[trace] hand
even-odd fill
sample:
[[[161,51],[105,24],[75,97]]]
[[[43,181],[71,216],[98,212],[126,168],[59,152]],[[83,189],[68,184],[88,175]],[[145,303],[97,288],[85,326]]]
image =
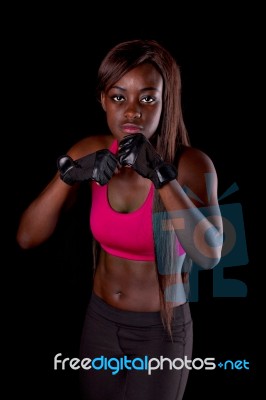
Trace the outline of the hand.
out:
[[[118,161],[114,155],[107,149],[103,149],[91,154],[85,156],[77,160],[73,160],[70,156],[66,155],[59,157],[57,161],[57,166],[60,173],[60,177],[66,184],[72,185],[78,182],[93,180],[97,182],[101,185],[106,185],[111,178],[117,166]]]
[[[142,176],[151,180],[154,184],[156,189],[160,188],[169,181],[176,179],[177,175],[177,171],[174,166],[163,161],[163,160],[143,134],[138,133],[138,134],[127,135],[121,140],[118,153],[118,161],[123,166],[129,166],[131,167]]]

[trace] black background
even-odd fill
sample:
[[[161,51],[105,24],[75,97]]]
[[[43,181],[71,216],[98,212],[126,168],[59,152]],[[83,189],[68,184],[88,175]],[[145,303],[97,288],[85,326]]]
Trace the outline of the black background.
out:
[[[256,274],[259,264],[255,243],[254,189],[251,184],[250,150],[257,134],[254,121],[255,83],[258,71],[258,56],[260,52],[259,15],[248,10],[240,10],[236,13],[207,10],[213,15],[209,19],[202,9],[203,18],[199,18],[197,9],[191,10],[185,21],[182,13],[166,12],[155,17],[148,14],[144,18],[139,9],[141,5],[131,4],[132,10],[120,17],[103,7],[102,13],[88,12],[83,16],[84,9],[72,15],[72,10],[36,10],[32,18],[25,10],[9,16],[11,23],[7,29],[7,110],[8,120],[7,137],[10,141],[7,152],[10,160],[15,157],[15,178],[11,184],[11,198],[12,212],[8,214],[11,230],[11,246],[7,251],[12,264],[8,288],[10,327],[7,332],[11,342],[9,349],[13,362],[8,372],[11,382],[9,389],[11,394],[24,395],[28,398],[78,399],[77,375],[75,371],[53,371],[53,358],[58,352],[69,358],[77,356],[82,323],[91,287],[91,238],[87,219],[90,197],[82,186],[77,205],[67,216],[63,217],[54,235],[44,244],[34,250],[22,251],[16,244],[15,235],[21,213],[56,173],[56,159],[74,143],[87,135],[104,132],[103,113],[95,97],[95,82],[99,63],[108,50],[119,41],[137,38],[149,38],[158,40],[173,54],[181,68],[184,119],[194,147],[200,148],[211,157],[216,167],[219,179],[219,196],[235,181],[240,189],[222,203],[242,203],[249,262],[246,266],[231,267],[224,276],[241,280],[247,284],[248,292],[245,298],[214,298],[212,294],[212,271],[200,271],[199,286],[199,301],[190,304],[194,323],[194,357],[213,357],[217,360],[247,360],[250,364],[250,370],[191,371],[185,395],[186,400],[198,395],[206,400],[219,397],[248,399],[255,389],[259,320],[255,315],[257,304]],[[250,28],[251,22],[256,24],[256,30]]]

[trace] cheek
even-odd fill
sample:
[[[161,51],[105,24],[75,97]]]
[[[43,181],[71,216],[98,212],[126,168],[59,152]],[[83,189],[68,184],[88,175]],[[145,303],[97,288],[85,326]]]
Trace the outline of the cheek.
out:
[[[114,123],[112,122],[114,121],[116,117],[116,113],[113,111],[111,107],[108,107],[106,110],[106,116],[108,124]]]
[[[162,108],[160,107],[151,113],[150,114],[148,118],[149,122],[153,128],[154,129],[156,129],[159,123],[161,115],[161,112]]]
[[[114,106],[108,105],[107,109],[106,107],[106,112],[107,120],[111,122],[115,122],[116,120],[120,115],[122,111],[122,107],[120,110],[119,108]]]
[[[106,117],[107,125],[114,135],[119,131],[119,125],[121,121],[123,118],[121,110],[116,108],[108,108],[107,112],[106,113]]]

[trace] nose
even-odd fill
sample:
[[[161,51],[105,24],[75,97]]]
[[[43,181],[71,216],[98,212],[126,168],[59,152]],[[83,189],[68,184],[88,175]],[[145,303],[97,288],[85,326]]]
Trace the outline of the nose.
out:
[[[136,105],[130,104],[125,111],[125,116],[127,119],[132,120],[141,118],[141,112],[138,106]]]

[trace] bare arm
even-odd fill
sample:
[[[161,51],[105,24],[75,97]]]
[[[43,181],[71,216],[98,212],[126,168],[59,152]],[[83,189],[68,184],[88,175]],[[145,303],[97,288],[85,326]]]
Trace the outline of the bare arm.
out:
[[[190,258],[204,268],[213,268],[219,261],[221,256],[222,240],[222,221],[217,196],[217,177],[215,169],[209,157],[201,151],[187,146],[181,154],[178,167],[178,175],[176,179],[176,169],[164,162],[143,134],[139,133],[125,136],[120,142],[118,157],[120,164],[131,167],[142,176],[151,180],[158,191],[166,211],[154,213],[153,217],[155,240],[166,244],[173,240],[176,242],[176,237]],[[166,264],[163,253],[157,255],[157,259],[161,259],[162,264]],[[171,235],[168,231],[174,231],[177,235]],[[166,248],[164,245],[156,247]]]
[[[211,161],[208,156],[200,151],[192,148],[188,148],[180,160],[178,171],[179,171],[178,181],[174,180],[163,186],[159,191],[160,196],[168,213],[168,229],[174,229],[181,244],[187,253],[196,263],[204,268],[211,268],[218,264],[221,256],[223,227],[217,196],[217,177],[215,169]]]
[[[58,172],[52,180],[40,194],[28,207],[24,212],[21,217],[17,233],[17,243],[24,249],[35,247],[47,240],[51,236],[55,229],[62,210],[69,199],[75,194],[76,188],[68,185],[61,181]]]
[[[71,186],[63,182],[60,177],[58,172],[51,181],[39,195],[28,207],[24,212],[21,217],[17,233],[17,242],[23,249],[27,249],[38,246],[49,238],[53,233],[56,227],[62,211],[67,206],[75,200],[75,197],[79,184]],[[86,155],[108,147],[112,138],[106,136],[98,137],[91,136],[80,141],[71,148],[68,153],[73,159],[77,159]]]

